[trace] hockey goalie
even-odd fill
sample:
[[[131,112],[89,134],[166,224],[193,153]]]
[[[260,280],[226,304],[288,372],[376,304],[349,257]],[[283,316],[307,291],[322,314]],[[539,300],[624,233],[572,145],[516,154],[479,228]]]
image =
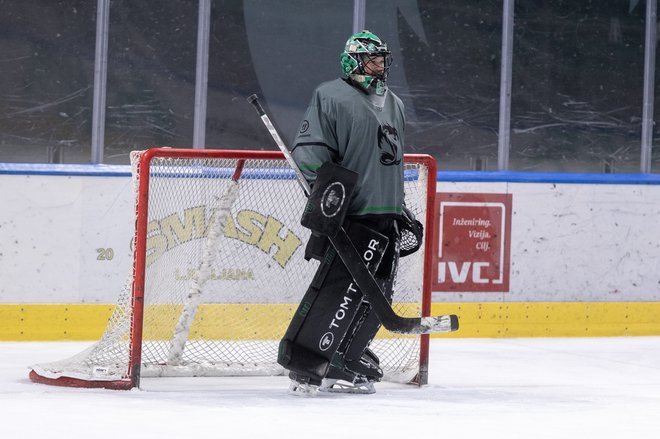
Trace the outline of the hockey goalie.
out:
[[[381,322],[328,239],[342,226],[386,298],[390,302],[400,254],[401,225],[408,230],[415,229],[418,247],[421,240],[421,226],[404,207],[404,186],[403,155],[405,121],[402,101],[386,86],[392,58],[385,42],[367,30],[350,36],[340,57],[342,77],[322,84],[315,90],[293,144],[291,154],[312,189],[302,223],[313,231],[306,248],[305,259],[319,259],[320,264],[280,344],[278,362],[289,371],[292,393],[339,392],[374,393],[374,385],[383,375],[378,358],[368,347],[381,326]]]

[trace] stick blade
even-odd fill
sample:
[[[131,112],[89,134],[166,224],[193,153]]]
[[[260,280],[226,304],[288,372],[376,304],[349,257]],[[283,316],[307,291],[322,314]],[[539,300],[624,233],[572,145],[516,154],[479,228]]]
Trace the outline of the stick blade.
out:
[[[459,326],[459,322],[458,315],[447,315],[427,317],[421,318],[420,326],[424,327],[422,333],[437,333],[452,332],[458,330]]]

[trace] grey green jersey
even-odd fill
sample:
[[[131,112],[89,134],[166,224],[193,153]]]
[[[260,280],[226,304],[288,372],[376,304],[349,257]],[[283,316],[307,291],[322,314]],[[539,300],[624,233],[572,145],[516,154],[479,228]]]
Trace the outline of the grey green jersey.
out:
[[[292,156],[310,183],[315,180],[318,167],[326,161],[332,161],[358,173],[359,179],[348,214],[361,216],[374,214],[397,215],[401,213],[404,199],[403,184],[403,153],[405,120],[403,104],[399,98],[390,91],[383,97],[368,94],[354,87],[341,78],[321,84],[315,91],[294,142]]]

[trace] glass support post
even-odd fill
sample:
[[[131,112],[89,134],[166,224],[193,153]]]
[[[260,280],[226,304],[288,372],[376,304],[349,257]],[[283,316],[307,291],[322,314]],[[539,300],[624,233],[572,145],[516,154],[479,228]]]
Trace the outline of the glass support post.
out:
[[[97,0],[96,37],[93,94],[92,125],[91,152],[91,163],[98,164],[103,162],[106,106],[108,45],[109,13],[110,0]]]
[[[209,53],[210,24],[211,14],[211,0],[199,0],[198,28],[197,37],[197,52],[196,75],[194,117],[193,148],[197,149],[201,149],[205,148],[205,144],[207,104]]]
[[[498,148],[498,170],[503,171],[508,170],[509,164],[510,138],[511,93],[512,77],[513,33],[514,19],[514,0],[504,0],[502,27],[502,42],[500,92]]]
[[[651,157],[653,137],[654,115],[654,87],[656,38],[657,0],[647,0],[646,4],[645,49],[644,74],[642,126],[640,170],[641,173],[651,173]]]

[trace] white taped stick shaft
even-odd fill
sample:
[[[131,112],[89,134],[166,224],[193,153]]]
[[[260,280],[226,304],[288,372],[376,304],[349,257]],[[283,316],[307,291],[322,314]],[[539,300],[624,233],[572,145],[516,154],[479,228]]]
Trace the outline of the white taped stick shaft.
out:
[[[309,184],[300,170],[275,128],[266,114],[260,116],[264,124],[267,128],[278,147],[281,150],[290,166],[296,174],[298,180],[304,191],[306,196],[309,196],[311,189]]]

